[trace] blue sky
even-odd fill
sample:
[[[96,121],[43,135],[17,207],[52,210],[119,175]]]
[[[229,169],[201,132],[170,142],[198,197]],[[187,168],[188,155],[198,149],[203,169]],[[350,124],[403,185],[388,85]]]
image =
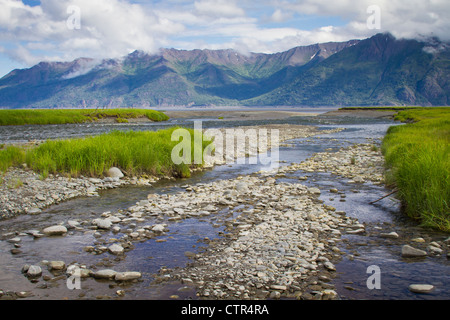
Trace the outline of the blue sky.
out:
[[[30,67],[41,61],[70,61],[80,57],[89,57],[97,59],[122,57],[136,49],[155,54],[160,48],[195,49],[221,49],[230,48],[244,53],[253,52],[270,53],[284,51],[296,46],[325,42],[367,38],[379,32],[389,31],[398,37],[438,36],[445,39],[450,33],[450,0],[332,0],[167,0],[161,1],[119,0],[0,0],[0,77],[13,69]],[[375,17],[373,11],[368,12],[368,8],[374,5],[378,8],[377,18],[380,23],[375,28],[368,25],[368,20]]]

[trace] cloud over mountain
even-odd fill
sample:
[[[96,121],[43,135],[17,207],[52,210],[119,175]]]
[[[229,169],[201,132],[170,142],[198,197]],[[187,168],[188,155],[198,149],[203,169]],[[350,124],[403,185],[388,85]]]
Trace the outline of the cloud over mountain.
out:
[[[31,66],[40,61],[68,61],[79,57],[112,58],[123,56],[135,50],[156,53],[160,48],[199,49],[221,49],[230,48],[243,52],[280,52],[296,46],[333,41],[343,41],[366,38],[380,32],[391,32],[395,37],[415,38],[435,36],[448,41],[450,37],[450,3],[446,0],[362,0],[358,1],[338,0],[266,0],[262,1],[240,0],[172,0],[158,1],[124,0],[44,0],[38,1],[0,0],[0,59],[18,61],[24,66]],[[366,10],[373,4],[380,9],[380,29],[374,30],[367,27],[367,20],[371,14]],[[79,28],[70,28],[71,22],[79,22]]]

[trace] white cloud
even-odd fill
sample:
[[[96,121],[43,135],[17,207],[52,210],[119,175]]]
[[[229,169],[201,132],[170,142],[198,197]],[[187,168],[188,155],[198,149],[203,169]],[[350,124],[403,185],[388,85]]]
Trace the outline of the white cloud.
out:
[[[269,20],[269,21],[274,22],[283,22],[292,18],[293,17],[293,13],[291,12],[285,12],[280,9],[276,9],[271,16]]]
[[[380,8],[381,18],[381,29],[374,31],[383,32],[391,32],[395,37],[415,38],[421,35],[434,35],[439,37],[444,40],[450,40],[450,18],[450,2],[446,0],[361,0],[357,1],[345,0],[335,0],[331,3],[327,0],[305,0],[301,1],[283,1],[279,4],[289,10],[302,14],[307,14],[323,16],[337,16],[350,22],[344,27],[335,29],[338,32],[346,32],[368,36],[372,35],[373,31],[367,28],[366,21],[368,17],[367,8],[372,5],[376,5]]]
[[[175,34],[184,30],[184,25],[159,17],[153,12],[140,5],[132,4],[122,0],[98,0],[94,1],[86,0],[42,0],[40,6],[30,7],[17,0],[0,0],[0,42],[10,42],[10,49],[5,50],[11,57],[27,64],[33,64],[37,61],[55,57],[59,60],[66,59],[74,59],[80,56],[90,56],[94,58],[104,58],[121,56],[137,49],[155,53],[166,40],[167,36]],[[80,29],[67,28],[67,21],[70,16],[67,11],[69,5],[79,7]],[[47,44],[52,44],[53,48],[51,55],[44,54],[41,50],[36,50],[39,42],[43,48]]]
[[[204,15],[210,18],[225,17],[236,17],[245,15],[245,11],[241,8],[236,5],[233,1],[227,0],[202,0],[200,1],[196,1],[194,4],[196,10],[199,14]]]
[[[242,0],[173,0],[161,1],[97,0],[42,0],[40,5],[31,7],[18,0],[0,0],[0,35],[1,55],[31,65],[43,60],[73,60],[79,57],[89,57],[97,59],[121,57],[135,50],[155,52],[161,47],[174,47],[182,49],[206,48],[213,49],[233,48],[242,52],[280,52],[296,46],[324,42],[366,38],[376,33],[388,31],[399,37],[437,36],[450,41],[450,2],[446,0],[332,0],[266,0],[262,1]],[[381,30],[372,30],[367,27],[366,21],[368,17],[367,8],[371,5],[378,5],[381,11]],[[71,29],[67,27],[68,14],[67,9],[70,5],[80,7],[80,29]],[[306,29],[304,16],[324,23]],[[326,22],[329,16],[343,22],[338,25]]]

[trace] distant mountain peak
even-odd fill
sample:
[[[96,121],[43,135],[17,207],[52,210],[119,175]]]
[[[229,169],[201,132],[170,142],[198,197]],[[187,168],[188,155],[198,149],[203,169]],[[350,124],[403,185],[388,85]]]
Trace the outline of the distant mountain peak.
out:
[[[299,46],[286,51],[271,54],[257,53],[243,54],[231,49],[215,50],[206,49],[184,50],[169,48],[153,53],[136,50],[119,59],[102,59],[80,58],[70,62],[42,62],[28,69],[14,70],[0,80],[0,107],[6,108],[43,107],[120,107],[218,105],[302,105],[306,106],[331,105],[401,105],[406,104],[429,105],[446,105],[450,103],[450,45],[435,38],[424,41],[396,39],[389,33],[382,33],[367,39],[312,44],[308,46]]]

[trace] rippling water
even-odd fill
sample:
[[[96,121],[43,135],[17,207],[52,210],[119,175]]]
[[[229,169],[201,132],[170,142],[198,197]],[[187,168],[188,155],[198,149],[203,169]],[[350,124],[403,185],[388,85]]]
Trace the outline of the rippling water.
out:
[[[340,249],[347,253],[337,267],[338,276],[334,283],[341,297],[347,299],[450,299],[449,261],[444,257],[428,257],[419,261],[403,260],[400,256],[402,240],[392,240],[380,239],[379,232],[397,231],[401,236],[420,236],[426,239],[443,240],[447,235],[421,228],[400,213],[399,204],[392,198],[387,198],[373,205],[367,204],[389,192],[384,187],[367,183],[354,190],[354,185],[347,184],[345,179],[340,179],[327,173],[308,173],[309,179],[303,183],[323,189],[320,199],[364,223],[368,232],[367,236],[345,235]],[[128,288],[126,298],[149,299],[167,298],[170,294],[178,294],[180,298],[195,297],[193,290],[178,291],[180,284],[159,286],[152,284],[152,274],[158,271],[160,267],[182,267],[189,260],[184,256],[184,251],[195,251],[204,246],[201,239],[219,237],[220,228],[214,226],[216,220],[223,217],[219,214],[199,219],[193,218],[177,222],[168,222],[170,231],[166,237],[167,242],[157,243],[153,240],[137,243],[134,250],[128,252],[124,260],[114,262],[112,268],[120,271],[133,270],[144,272],[143,281]],[[176,182],[162,181],[150,187],[139,187],[133,186],[101,192],[98,198],[78,198],[50,207],[38,216],[21,216],[0,222],[0,233],[33,229],[73,219],[91,219],[103,212],[124,209],[147,197],[148,193],[170,193],[182,190],[181,186],[187,183],[192,184],[231,178],[259,171],[265,167],[261,165],[246,164],[223,165]],[[334,117],[323,115],[316,117],[294,117],[283,120],[264,120],[222,121],[214,119],[203,119],[203,128],[284,123],[315,125],[322,129],[344,127],[345,131],[303,139],[290,140],[291,147],[280,147],[280,165],[303,161],[315,152],[338,149],[349,144],[367,142],[366,138],[381,139],[389,126],[397,124],[385,119]],[[77,261],[88,264],[96,264],[103,256],[82,255],[82,248],[96,240],[90,235],[72,235],[61,239],[43,238],[37,241],[23,237],[23,253],[14,257],[9,254],[10,245],[0,240],[0,288],[19,291],[32,290],[38,299],[67,297],[77,298],[80,292],[70,292],[63,286],[55,286],[39,291],[19,272],[24,263],[35,264],[42,260],[63,260],[67,263]],[[172,119],[168,122],[130,125],[116,124],[100,124],[0,127],[0,141],[9,143],[93,135],[114,130],[156,130],[174,125],[193,126],[193,119]],[[99,292],[113,296],[116,289],[93,279],[83,282],[85,296],[95,295]],[[372,264],[381,268],[381,289],[369,290],[366,285],[367,269]],[[426,283],[435,285],[436,289],[430,294],[422,295],[409,292],[408,285],[413,283]],[[346,193],[345,203],[327,191],[333,187]],[[305,174],[297,171],[291,178]],[[161,221],[156,217],[154,223]],[[106,266],[112,261],[105,261]]]

